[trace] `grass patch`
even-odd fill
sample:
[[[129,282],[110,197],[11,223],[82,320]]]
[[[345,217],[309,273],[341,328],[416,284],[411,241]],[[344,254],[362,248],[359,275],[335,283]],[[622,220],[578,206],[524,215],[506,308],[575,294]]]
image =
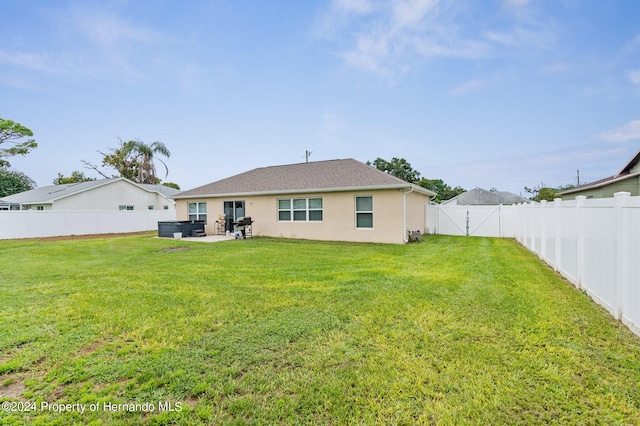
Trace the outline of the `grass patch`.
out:
[[[260,238],[209,244],[135,236],[131,237],[54,241],[3,241],[0,256],[4,261],[0,290],[0,401],[31,401],[37,408],[26,412],[0,411],[1,423],[190,424],[289,424],[293,423],[474,424],[640,424],[640,340],[590,300],[511,240],[428,236],[422,244],[392,245],[316,242]],[[42,404],[99,404],[95,410],[59,412],[41,409]]]

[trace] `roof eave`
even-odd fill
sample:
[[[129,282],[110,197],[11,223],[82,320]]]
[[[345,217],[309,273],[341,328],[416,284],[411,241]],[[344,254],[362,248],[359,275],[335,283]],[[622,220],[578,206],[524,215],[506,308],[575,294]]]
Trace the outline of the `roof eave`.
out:
[[[121,177],[117,177],[119,178],[114,178],[106,179],[99,184],[78,190],[63,194],[57,197],[51,198],[48,203],[52,204],[56,201],[62,199],[85,192],[104,186],[108,185],[117,181],[124,180],[128,179]],[[35,202],[30,202],[30,204],[46,204],[47,201],[33,201]],[[26,202],[22,204],[27,204]]]
[[[283,195],[294,194],[334,192],[367,191],[376,190],[401,189],[406,189],[413,188],[414,191],[419,192],[432,197],[437,196],[434,192],[416,185],[407,183],[407,184],[382,185],[360,186],[325,188],[296,189],[292,190],[278,190],[266,191],[244,192],[221,193],[211,194],[185,195],[178,195],[171,197],[174,199],[191,199],[228,197],[253,196]]]
[[[560,195],[570,194],[587,190],[598,188],[605,186],[628,179],[635,177],[640,176],[640,171],[635,173],[631,174],[613,178],[609,180],[595,184],[591,185],[585,185],[580,187],[574,188],[564,191],[557,193]]]
[[[613,176],[617,177],[621,176],[625,171],[630,170],[639,160],[640,162],[640,148],[634,155],[625,165],[616,175]]]

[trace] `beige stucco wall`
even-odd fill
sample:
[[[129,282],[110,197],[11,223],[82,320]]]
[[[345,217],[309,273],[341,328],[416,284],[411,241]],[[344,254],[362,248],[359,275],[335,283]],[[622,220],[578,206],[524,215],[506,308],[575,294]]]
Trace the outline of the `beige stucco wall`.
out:
[[[155,210],[163,210],[165,205],[169,206],[169,210],[173,210],[175,206],[173,202],[163,197],[157,193],[147,191],[123,180],[120,180],[57,200],[52,205],[52,210],[118,210],[120,205],[133,205],[135,210],[147,210],[149,205],[153,205]]]
[[[207,221],[206,232],[210,234],[215,233],[215,222],[219,215],[223,214],[223,201],[245,200],[245,215],[253,218],[253,235],[288,238],[321,240],[395,243],[403,243],[406,236],[403,214],[403,190],[394,189],[369,191],[313,193],[277,196],[273,195],[257,196],[177,200],[176,213],[178,220],[188,220],[188,202],[207,202]],[[323,197],[323,220],[319,222],[278,221],[278,198],[314,198]],[[407,229],[425,231],[426,206],[429,202],[428,196],[415,192],[406,195],[407,217]],[[356,229],[355,208],[355,199],[356,195],[373,195],[373,229]]]
[[[597,188],[589,189],[564,195],[561,197],[565,200],[574,200],[576,196],[582,195],[588,198],[612,198],[616,192],[630,192],[632,197],[640,195],[640,177],[634,177],[618,182]]]

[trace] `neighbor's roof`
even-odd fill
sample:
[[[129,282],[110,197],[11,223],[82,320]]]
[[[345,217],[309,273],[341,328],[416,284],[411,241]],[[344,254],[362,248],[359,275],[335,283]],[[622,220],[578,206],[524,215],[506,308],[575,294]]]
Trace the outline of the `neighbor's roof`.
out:
[[[161,185],[138,184],[130,181],[124,178],[114,178],[112,179],[107,179],[59,185],[53,185],[37,188],[12,195],[4,197],[1,200],[8,203],[28,205],[31,204],[51,204],[56,200],[63,198],[122,180],[150,192],[156,192],[168,198],[174,194],[179,192],[179,190]]]
[[[449,200],[443,201],[442,204],[446,204],[450,203],[454,200],[456,200],[458,205],[488,205],[511,204],[526,202],[527,200],[519,195],[510,192],[502,191],[489,191],[479,188],[475,188],[475,189],[465,192]]]
[[[632,172],[632,170],[640,161],[640,150],[638,150],[617,174],[612,176],[566,190],[559,193],[561,195],[582,191],[588,189],[597,188],[638,176],[640,176],[640,171],[636,171]]]
[[[433,192],[390,175],[375,168],[353,159],[342,159],[258,168],[177,194],[174,198],[197,198],[228,195],[276,194],[331,191],[346,191],[350,190],[375,189],[411,188],[426,195],[435,196]]]

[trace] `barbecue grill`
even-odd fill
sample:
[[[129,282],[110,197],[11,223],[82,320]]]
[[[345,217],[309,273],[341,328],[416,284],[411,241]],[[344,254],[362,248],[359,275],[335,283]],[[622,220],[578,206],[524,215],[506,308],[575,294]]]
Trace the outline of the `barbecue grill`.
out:
[[[235,223],[234,222],[234,226],[237,226],[237,228],[242,234],[243,239],[247,239],[247,234],[251,239],[252,235],[252,224],[253,222],[251,217],[239,217]]]

